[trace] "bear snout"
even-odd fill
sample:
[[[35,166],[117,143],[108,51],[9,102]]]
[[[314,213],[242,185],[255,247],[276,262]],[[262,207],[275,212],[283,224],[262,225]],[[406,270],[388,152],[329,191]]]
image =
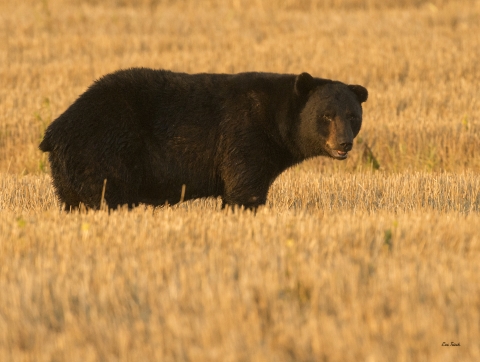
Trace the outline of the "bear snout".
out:
[[[353,145],[353,143],[348,141],[346,142],[339,143],[339,148],[336,149],[341,151],[348,152],[352,149]]]
[[[328,143],[327,142],[327,146],[329,149],[328,153],[329,151],[330,156],[338,160],[343,160],[347,158],[348,156],[348,152],[352,149],[353,145],[353,143],[348,140],[336,140],[336,142]]]
[[[327,143],[327,146],[332,150],[336,150],[344,152],[348,152],[352,150],[353,146],[353,142],[348,140],[342,139],[340,140],[336,140],[335,142]]]

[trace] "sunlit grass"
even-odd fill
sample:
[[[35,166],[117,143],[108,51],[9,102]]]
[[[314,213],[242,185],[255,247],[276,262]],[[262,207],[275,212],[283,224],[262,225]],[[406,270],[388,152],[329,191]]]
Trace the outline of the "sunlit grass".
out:
[[[351,0],[271,2],[266,0],[208,1],[94,1],[26,1],[17,2],[0,1],[0,310],[0,361],[426,361],[480,361],[480,266],[480,200],[479,113],[480,5],[478,1],[369,1]],[[46,126],[62,112],[96,79],[110,71],[133,66],[143,66],[189,72],[237,72],[254,70],[287,73],[309,72],[313,75],[367,86],[370,96],[364,107],[364,125],[347,162],[313,159],[283,173],[270,189],[267,205],[256,212],[222,210],[220,199],[202,199],[164,208],[139,207],[132,210],[63,213],[52,188],[47,159],[37,148]],[[442,347],[442,343],[459,342],[461,347]]]

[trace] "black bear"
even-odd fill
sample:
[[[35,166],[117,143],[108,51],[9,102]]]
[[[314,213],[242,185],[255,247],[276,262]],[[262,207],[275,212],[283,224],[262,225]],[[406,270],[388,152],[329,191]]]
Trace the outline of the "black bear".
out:
[[[362,124],[362,102],[367,101],[368,93],[364,87],[313,77],[307,73],[296,75],[252,72],[235,74],[189,74],[142,68],[133,68],[112,73],[98,80],[49,126],[40,145],[41,150],[49,153],[53,183],[59,198],[67,210],[78,207],[81,203],[90,208],[99,208],[103,196],[109,209],[124,205],[132,207],[141,203],[157,206],[195,198],[222,196],[223,205],[238,205],[253,209],[265,203],[269,187],[278,175],[291,166],[311,157],[323,155],[340,160],[345,159]]]

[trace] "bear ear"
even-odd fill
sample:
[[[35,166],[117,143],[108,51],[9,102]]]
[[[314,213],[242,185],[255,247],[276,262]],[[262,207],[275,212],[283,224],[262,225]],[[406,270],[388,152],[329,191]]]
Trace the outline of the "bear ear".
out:
[[[353,91],[357,97],[357,98],[361,104],[362,103],[366,101],[368,97],[368,92],[366,88],[360,85],[348,85],[349,89]]]
[[[313,88],[314,84],[314,80],[312,76],[308,73],[304,72],[297,76],[295,80],[295,84],[294,88],[297,95],[304,95],[306,94]]]

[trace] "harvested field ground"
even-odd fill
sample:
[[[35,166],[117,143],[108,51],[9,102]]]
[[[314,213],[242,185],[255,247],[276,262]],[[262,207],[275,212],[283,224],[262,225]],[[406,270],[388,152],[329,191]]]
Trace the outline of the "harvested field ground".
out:
[[[480,1],[371,0],[285,1],[279,4],[267,0],[145,1],[10,1],[0,0],[0,361],[480,361],[480,64]],[[62,212],[52,189],[47,158],[37,148],[46,126],[70,105],[95,79],[116,69],[136,66],[163,68],[192,73],[258,71],[311,74],[366,86],[371,94],[364,106],[364,125],[347,162],[314,158],[283,173],[270,190],[268,203],[257,212],[221,210],[221,200],[203,199],[163,208],[139,207],[134,210]]]

